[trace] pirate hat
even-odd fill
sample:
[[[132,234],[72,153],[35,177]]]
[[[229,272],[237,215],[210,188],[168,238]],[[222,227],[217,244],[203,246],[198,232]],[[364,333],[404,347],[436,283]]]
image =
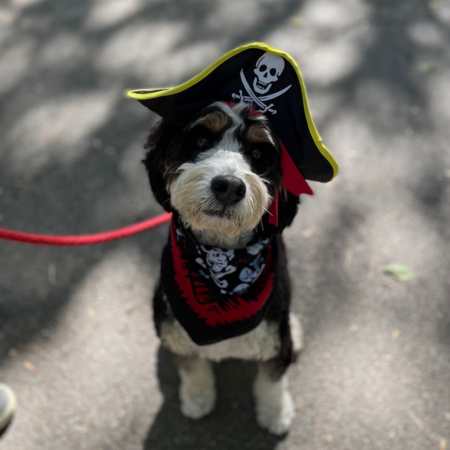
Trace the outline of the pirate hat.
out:
[[[222,101],[236,103],[240,101],[252,103],[254,108],[267,117],[280,137],[283,151],[282,161],[283,179],[283,186],[295,195],[312,192],[304,179],[322,182],[328,182],[337,175],[338,167],[331,154],[323,144],[314,124],[309,110],[306,92],[301,73],[294,59],[286,53],[261,43],[253,43],[233,49],[192,79],[178,86],[171,88],[147,89],[129,91],[127,95],[138,100],[145,106],[170,122],[182,125],[190,117],[215,101]]]

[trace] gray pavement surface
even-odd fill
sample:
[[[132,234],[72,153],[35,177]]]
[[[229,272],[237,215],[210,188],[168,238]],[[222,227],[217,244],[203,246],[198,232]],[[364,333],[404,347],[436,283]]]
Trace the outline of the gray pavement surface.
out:
[[[0,443],[1,450],[55,450],[272,449],[450,450],[450,2],[446,0],[342,0],[188,1],[104,0],[5,0],[0,6],[0,226],[38,233],[77,234],[108,230],[152,216],[162,211],[151,196],[141,161],[146,132],[158,118],[133,101],[123,98],[123,89],[175,85],[188,79],[230,49],[255,39],[285,50],[296,59],[304,75],[315,122],[325,142],[340,164],[340,176],[328,185],[312,184],[316,196],[304,200],[294,224],[286,233],[294,284],[293,310],[303,317],[307,342],[300,362],[290,370],[290,385],[298,411],[291,432],[283,438],[274,438],[256,426],[250,389],[256,366],[247,362],[227,361],[216,365],[219,393],[217,409],[198,423],[184,418],[178,409],[176,372],[156,339],[151,320],[150,300],[167,231],[165,227],[116,243],[84,248],[48,248],[0,242],[0,381],[9,383],[17,393],[19,405],[15,422]],[[403,283],[383,273],[383,268],[390,263],[401,263],[414,270],[415,279]]]

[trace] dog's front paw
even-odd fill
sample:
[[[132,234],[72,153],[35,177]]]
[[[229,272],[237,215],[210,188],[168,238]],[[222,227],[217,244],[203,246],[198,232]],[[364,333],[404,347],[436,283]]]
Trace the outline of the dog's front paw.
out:
[[[271,433],[275,435],[282,435],[288,432],[290,428],[294,415],[295,410],[292,398],[289,392],[285,391],[282,396],[281,403],[276,402],[272,403],[268,402],[258,402],[256,406],[257,421],[260,426],[267,429]]]
[[[214,386],[205,387],[181,386],[180,387],[180,392],[181,410],[184,416],[193,419],[199,419],[210,413],[214,408],[216,401],[216,391]]]

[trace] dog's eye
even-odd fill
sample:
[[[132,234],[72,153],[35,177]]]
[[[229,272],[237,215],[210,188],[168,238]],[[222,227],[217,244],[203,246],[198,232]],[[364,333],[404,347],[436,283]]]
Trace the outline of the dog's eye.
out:
[[[257,149],[254,149],[252,153],[253,158],[258,159],[262,156],[262,154],[261,150]]]
[[[210,145],[210,141],[207,138],[203,137],[198,137],[196,141],[197,146],[202,147],[200,148],[205,148],[209,146]]]

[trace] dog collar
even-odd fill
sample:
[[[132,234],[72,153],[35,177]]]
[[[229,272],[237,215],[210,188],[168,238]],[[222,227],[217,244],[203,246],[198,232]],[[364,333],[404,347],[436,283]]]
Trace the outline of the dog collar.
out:
[[[252,43],[237,48],[229,52],[189,81],[172,88],[144,89],[129,91],[127,95],[138,100],[145,106],[171,122],[182,125],[186,123],[186,119],[216,101],[237,103],[241,101],[252,103],[254,108],[266,116],[276,130],[285,149],[282,160],[283,178],[283,186],[296,196],[302,193],[312,193],[304,179],[323,182],[331,181],[337,174],[338,166],[317,132],[310,113],[305,86],[299,69],[293,58],[286,53],[261,43]]]
[[[171,222],[169,241],[163,252],[161,271],[162,283],[174,315],[195,343],[199,345],[211,344],[246,333],[258,326],[265,316],[269,306],[276,276],[277,264],[277,252],[275,240],[255,236],[246,248],[236,250],[200,245],[191,232],[183,227],[179,219],[173,218]]]

